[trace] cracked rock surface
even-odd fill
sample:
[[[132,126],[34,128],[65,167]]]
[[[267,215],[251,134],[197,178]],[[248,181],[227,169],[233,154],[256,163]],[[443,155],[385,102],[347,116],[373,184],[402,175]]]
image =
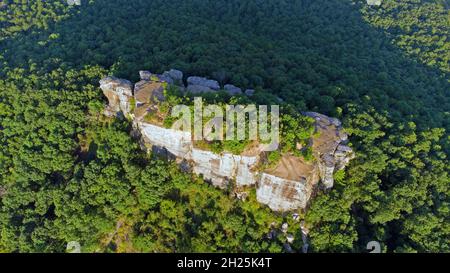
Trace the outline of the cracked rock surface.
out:
[[[100,86],[109,103],[104,112],[107,116],[121,117],[125,116],[131,118],[134,127],[141,139],[141,147],[145,148],[150,151],[163,151],[184,164],[186,168],[203,177],[207,181],[216,186],[223,189],[233,186],[236,192],[245,193],[246,187],[256,187],[256,197],[259,202],[268,206],[275,211],[286,211],[306,208],[314,191],[321,185],[326,189],[332,188],[334,181],[333,176],[336,171],[344,168],[354,156],[352,149],[347,144],[347,135],[344,131],[340,120],[314,112],[304,112],[303,114],[315,119],[315,129],[319,135],[311,140],[312,151],[316,160],[308,162],[301,158],[288,154],[284,154],[276,166],[267,170],[258,170],[258,166],[261,160],[261,153],[258,149],[249,154],[234,155],[226,152],[218,153],[207,151],[194,147],[191,132],[177,130],[165,128],[160,124],[153,124],[145,120],[145,115],[157,107],[157,102],[164,101],[164,84],[175,84],[184,88],[183,81],[183,73],[178,70],[172,69],[159,76],[148,71],[139,71],[141,80],[133,86],[130,81],[113,77],[106,77],[100,81]],[[193,92],[214,92],[221,89],[217,81],[195,76],[187,77],[187,90]],[[242,94],[242,89],[230,84],[224,87],[230,93]]]

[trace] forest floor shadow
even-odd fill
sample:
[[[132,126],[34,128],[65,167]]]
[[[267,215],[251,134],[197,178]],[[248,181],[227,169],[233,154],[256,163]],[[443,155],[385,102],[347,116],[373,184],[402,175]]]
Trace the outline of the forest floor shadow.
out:
[[[86,65],[99,65],[108,69],[117,76],[138,80],[138,70],[145,69],[156,72],[173,67],[183,70],[188,75],[199,75],[213,77],[219,73],[225,73],[222,81],[244,87],[261,87],[303,110],[308,109],[336,116],[336,107],[343,107],[350,103],[372,106],[379,111],[387,111],[394,120],[412,120],[424,127],[449,126],[447,113],[450,108],[448,75],[442,73],[436,68],[428,67],[409,57],[399,48],[393,45],[390,37],[363,21],[358,7],[366,2],[362,1],[354,5],[349,1],[330,0],[326,1],[267,1],[259,6],[240,3],[236,0],[206,4],[200,0],[189,1],[153,1],[121,0],[111,1],[101,0],[81,7],[65,21],[50,25],[49,30],[28,32],[0,42],[4,60],[9,68],[26,67],[35,62],[40,71],[50,71],[59,67],[80,68]]]

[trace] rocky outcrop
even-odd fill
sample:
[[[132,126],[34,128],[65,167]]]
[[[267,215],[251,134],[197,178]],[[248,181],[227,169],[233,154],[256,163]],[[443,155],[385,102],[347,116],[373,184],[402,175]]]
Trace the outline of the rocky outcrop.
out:
[[[273,211],[284,211],[293,210],[299,208],[305,208],[309,197],[307,190],[306,180],[300,181],[295,181],[286,179],[266,173],[262,173],[257,189],[257,200],[261,203],[268,205]]]
[[[231,84],[228,84],[224,85],[224,90],[231,95],[238,95],[242,94],[242,89]]]
[[[380,6],[382,4],[382,0],[366,0],[366,3],[371,6]]]
[[[175,83],[182,84],[183,78],[183,73],[179,70],[174,69],[170,69],[170,70],[163,73],[163,75],[172,79]]]
[[[261,175],[261,179],[257,189],[257,200],[261,203],[268,205],[272,210],[279,211],[283,211],[290,210],[294,208],[305,208],[311,196],[318,185],[320,177],[317,164],[305,162],[302,160],[297,158],[295,163],[286,164],[287,159],[293,157],[285,154],[283,157],[275,168],[270,170],[265,170]],[[297,172],[297,176],[293,174]]]
[[[194,76],[190,76],[192,77],[188,77],[187,80],[188,85],[197,85],[207,87],[213,90],[219,90],[220,88],[220,86],[218,82],[214,80],[212,80],[202,77]]]
[[[203,175],[204,179],[211,181],[213,185],[223,188],[227,188],[232,180],[236,181],[236,186],[240,187],[245,186],[254,185],[256,182],[256,174],[250,170],[258,163],[258,157],[251,157],[236,155],[229,153],[216,154],[210,151],[206,151],[194,148],[191,155],[191,159],[193,163],[193,167],[194,173]]]
[[[170,84],[176,85],[181,88],[182,91],[186,90],[191,93],[196,94],[216,92],[222,89],[220,85],[216,80],[212,80],[204,77],[193,76],[187,77],[187,87],[185,88],[183,81],[183,72],[179,70],[173,69],[168,70],[170,71],[166,71],[161,74],[153,74],[152,72],[144,70],[139,71],[141,81],[157,81],[164,82]],[[244,93],[241,88],[238,87],[231,84],[226,84],[222,87],[224,91],[233,96],[246,94],[244,95],[251,96],[254,94],[255,90],[251,89],[247,89]]]
[[[326,116],[322,114],[314,112],[304,112],[303,114],[312,118],[315,120],[315,129],[318,136],[311,139],[311,144],[313,153],[316,160],[313,162],[307,162],[300,158],[289,155],[284,155],[275,167],[265,171],[269,176],[265,176],[273,179],[263,180],[257,191],[257,195],[258,201],[269,206],[272,210],[289,210],[289,206],[305,207],[307,202],[318,187],[320,181],[323,188],[328,189],[332,188],[334,183],[334,174],[336,171],[344,168],[354,156],[352,149],[346,145],[348,138],[342,127],[341,123],[338,119]],[[292,187],[292,180],[304,186]],[[274,180],[272,177],[278,177]]]
[[[333,174],[346,166],[353,157],[352,149],[346,145],[347,137],[339,120],[314,112],[308,112],[302,113],[315,119],[316,130],[319,135],[311,140],[312,149],[316,160],[308,162],[301,158],[288,154],[284,154],[278,164],[270,169],[259,170],[263,155],[258,146],[250,152],[247,151],[239,155],[223,152],[219,154],[196,147],[190,132],[165,128],[160,124],[150,121],[144,117],[149,113],[156,113],[157,103],[164,100],[164,90],[168,84],[182,84],[183,75],[181,71],[171,70],[159,75],[146,71],[140,71],[140,81],[134,85],[134,94],[132,82],[112,77],[108,77],[100,81],[100,86],[109,102],[104,114],[111,116],[128,116],[133,122],[133,127],[141,138],[142,146],[149,151],[156,151],[169,155],[182,165],[185,170],[191,170],[215,186],[223,189],[233,187],[237,196],[247,196],[245,189],[251,186],[256,188],[256,195],[259,202],[268,206],[275,211],[286,211],[306,208],[312,195],[322,181],[323,187],[327,189],[333,186]],[[210,92],[214,92],[220,89],[219,82],[200,77],[188,77],[188,91],[199,90]],[[231,94],[242,94],[242,90],[232,85],[226,85],[225,89]]]
[[[150,81],[151,77],[152,77],[152,73],[149,71],[139,71],[140,79],[146,81]]]
[[[163,72],[163,74],[154,74],[149,71],[139,71],[140,79],[146,81],[148,81],[152,80],[152,76],[153,77],[161,81],[171,84],[179,85],[179,86],[183,85],[183,73],[180,71],[175,69],[171,69],[171,70]]]
[[[192,151],[191,133],[175,130],[163,128],[159,126],[153,125],[143,121],[136,121],[137,128],[138,128],[142,136],[145,143],[151,145],[162,147],[175,156],[181,158],[189,158]]]
[[[129,115],[131,111],[132,107],[130,103],[133,97],[132,89],[133,91],[133,86],[131,82],[127,80],[120,79],[113,77],[106,77],[100,81],[100,87],[107,98],[108,98],[109,104],[104,112],[106,116],[123,115]]]
[[[348,140],[348,136],[343,130],[341,122],[338,119],[329,117],[315,112],[304,112],[303,114],[315,119],[316,123],[315,124],[316,130],[319,134],[318,138],[313,139],[312,147],[316,158],[318,161],[318,166],[322,183],[326,189],[332,188],[334,183],[333,175],[336,170],[340,170],[344,168],[354,156],[352,149],[346,145]]]

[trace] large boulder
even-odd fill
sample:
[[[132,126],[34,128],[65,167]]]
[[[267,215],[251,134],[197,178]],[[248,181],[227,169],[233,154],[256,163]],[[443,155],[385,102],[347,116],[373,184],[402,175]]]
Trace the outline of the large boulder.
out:
[[[170,70],[163,73],[163,75],[166,75],[171,78],[174,82],[178,83],[182,83],[183,78],[183,74],[182,71],[174,69],[170,69]]]
[[[341,127],[342,124],[339,119],[326,116],[326,115],[315,112],[303,112],[303,115],[308,116],[316,120],[316,124],[317,124],[320,126],[326,126],[333,125],[337,127]]]
[[[217,81],[208,79],[203,77],[191,76],[192,77],[188,77],[187,80],[188,85],[202,86],[216,91],[220,89],[220,86],[218,82]]]
[[[262,173],[256,192],[257,200],[260,203],[268,205],[273,211],[287,211],[306,207],[308,200],[307,186],[306,186],[304,181],[295,181],[286,179],[273,175],[265,173]]]
[[[353,150],[348,146],[343,144],[339,144],[337,148],[335,152],[334,151],[335,165],[336,169],[339,170],[344,169],[355,156]]]
[[[224,90],[228,92],[227,93],[233,96],[235,95],[239,95],[242,94],[242,89],[231,84],[227,84],[224,86]]]
[[[307,112],[306,115],[314,118],[315,122],[315,128],[318,135],[312,138],[310,144],[316,161],[305,161],[304,159],[287,154],[283,154],[277,165],[264,171],[258,184],[256,193],[258,201],[269,206],[272,210],[283,211],[306,207],[315,190],[321,183],[325,189],[333,188],[335,172],[345,167],[354,156],[351,148],[345,144],[347,140],[347,136],[341,126],[341,122],[337,119],[313,112]],[[299,149],[305,148],[298,144]]]
[[[174,78],[173,80],[165,71],[162,75],[156,75],[157,77],[160,81],[165,82],[169,84],[175,84]]]
[[[309,202],[321,182],[326,189],[332,188],[334,182],[333,177],[337,170],[344,168],[354,156],[352,149],[346,145],[348,136],[343,129],[340,120],[315,112],[308,112],[302,113],[314,119],[317,135],[310,139],[310,143],[304,145],[297,145],[297,149],[304,149],[306,145],[312,149],[315,160],[308,161],[303,158],[284,152],[275,166],[269,168],[259,169],[259,163],[264,163],[265,157],[257,146],[239,155],[233,155],[229,153],[216,153],[194,147],[191,132],[187,132],[165,128],[159,123],[155,124],[145,118],[150,113],[157,113],[159,102],[164,100],[164,93],[167,83],[182,82],[182,72],[173,69],[160,75],[153,74],[148,71],[140,71],[141,80],[134,85],[134,92],[131,82],[113,77],[106,77],[100,81],[100,86],[108,100],[109,104],[105,112],[109,116],[129,115],[132,109],[133,127],[136,135],[141,137],[141,147],[150,152],[150,146],[161,153],[173,156],[178,161],[188,162],[191,170],[219,188],[227,188],[231,186],[238,192],[252,185],[256,186],[256,198],[260,203],[268,205],[272,210],[279,211],[295,210],[301,208],[306,209]],[[198,77],[189,77],[187,90],[192,93],[217,92],[220,88],[216,81]],[[231,94],[241,94],[243,90],[233,85],[226,85],[224,89]],[[184,86],[177,86],[183,90]],[[247,94],[253,94],[247,90]]]
[[[321,181],[325,188],[328,189],[332,187],[334,183],[334,179],[333,175],[335,170],[336,161],[333,155],[331,154],[326,154],[319,158],[319,169]]]
[[[157,80],[165,82],[169,84],[175,84],[181,86],[183,86],[183,73],[180,71],[175,69],[171,69],[171,70],[163,72],[163,74],[154,74],[149,71],[144,70],[140,71],[139,70],[140,79],[146,81],[151,81],[157,79]]]
[[[303,114],[312,118],[315,120],[315,124],[316,130],[319,134],[319,136],[313,139],[312,148],[316,158],[318,159],[319,172],[322,183],[326,189],[333,187],[334,181],[333,175],[336,171],[344,168],[354,156],[353,150],[348,146],[346,144],[348,140],[348,136],[343,130],[341,121],[337,119],[315,112],[304,112]]]
[[[108,99],[109,103],[108,107],[105,110],[105,115],[110,116],[118,116],[122,115],[122,114],[126,116],[130,114],[132,107],[131,103],[133,96],[132,92],[133,86],[130,81],[110,76],[100,80],[100,87],[105,95]]]
[[[140,72],[139,70],[140,79],[143,80],[148,81],[150,80],[152,75],[154,75],[149,71],[141,70]]]
[[[371,6],[380,6],[382,4],[382,0],[366,0],[366,3]]]

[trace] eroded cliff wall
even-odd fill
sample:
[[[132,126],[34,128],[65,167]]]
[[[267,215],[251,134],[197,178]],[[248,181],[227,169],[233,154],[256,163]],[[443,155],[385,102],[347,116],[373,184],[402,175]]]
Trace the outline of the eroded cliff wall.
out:
[[[108,77],[100,81],[100,86],[109,102],[104,114],[111,116],[127,116],[132,119],[133,125],[139,133],[146,147],[157,147],[165,150],[179,161],[188,162],[192,171],[219,188],[235,187],[244,191],[248,186],[256,187],[257,200],[276,211],[287,211],[306,207],[314,190],[318,188],[321,181],[324,188],[331,188],[333,184],[333,175],[336,170],[344,168],[353,156],[351,148],[346,145],[347,136],[342,129],[340,121],[318,113],[310,112],[302,113],[315,119],[318,137],[312,139],[312,148],[316,160],[312,162],[307,162],[300,158],[289,155],[283,155],[279,163],[274,167],[268,170],[258,170],[258,166],[261,162],[260,154],[246,155],[235,155],[225,152],[218,154],[211,151],[203,150],[195,147],[191,133],[183,131],[165,128],[159,125],[152,124],[144,119],[147,110],[153,108],[152,101],[159,101],[163,100],[162,84],[175,84],[185,91],[182,80],[183,76],[182,72],[173,69],[160,75],[153,74],[147,71],[140,71],[141,79],[134,87],[129,81],[112,77]],[[196,92],[216,92],[220,87],[216,81],[198,77],[189,77],[187,81],[189,85],[187,89]],[[242,89],[232,86],[227,86],[226,91],[233,95]],[[244,92],[250,94],[254,92]]]

